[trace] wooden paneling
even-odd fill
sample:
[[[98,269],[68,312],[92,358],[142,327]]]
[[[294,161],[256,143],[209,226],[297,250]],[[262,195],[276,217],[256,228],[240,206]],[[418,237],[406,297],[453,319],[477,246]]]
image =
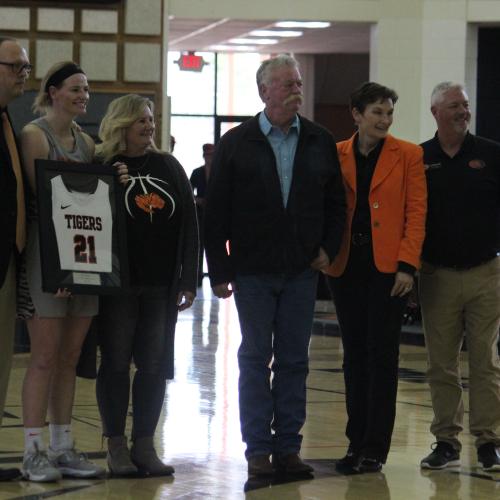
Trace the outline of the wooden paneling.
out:
[[[162,34],[156,35],[145,35],[139,34],[129,35],[125,33],[125,0],[104,3],[60,1],[10,0],[2,0],[0,7],[21,7],[30,9],[30,25],[28,31],[10,30],[2,29],[2,34],[29,41],[30,62],[37,68],[37,57],[36,42],[40,40],[50,40],[71,41],[73,45],[73,59],[80,64],[81,42],[111,42],[117,44],[117,78],[113,81],[90,81],[91,93],[101,93],[107,96],[114,94],[121,95],[128,93],[135,93],[151,95],[155,102],[155,116],[157,123],[156,137],[161,138],[161,105],[163,81],[163,59],[159,57],[160,71],[160,81],[144,82],[125,81],[124,76],[125,59],[124,43],[132,43],[150,44],[157,50],[158,45],[162,46]],[[74,13],[74,32],[60,32],[38,31],[38,8],[72,9]],[[87,9],[117,12],[118,19],[118,32],[113,34],[101,33],[82,33],[82,11]],[[40,84],[40,76],[34,70],[26,85],[26,91],[38,91]],[[19,117],[13,116],[14,121],[19,122]],[[95,57],[100,57],[100,53],[96,51]],[[106,110],[102,109],[101,117]],[[21,114],[26,115],[29,111]]]
[[[336,141],[340,141],[349,138],[354,133],[355,129],[350,111],[348,105],[340,105],[317,103],[315,106],[315,120],[329,130],[335,137]]]

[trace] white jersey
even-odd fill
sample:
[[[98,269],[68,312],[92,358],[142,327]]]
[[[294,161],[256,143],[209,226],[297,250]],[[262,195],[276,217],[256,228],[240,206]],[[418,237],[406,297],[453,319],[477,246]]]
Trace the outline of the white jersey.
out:
[[[51,179],[52,189],[52,217],[55,229],[61,267],[62,270],[105,272],[112,272],[112,216],[109,198],[109,186],[99,178],[97,188],[94,193],[85,193],[73,191],[68,191],[60,175]]]

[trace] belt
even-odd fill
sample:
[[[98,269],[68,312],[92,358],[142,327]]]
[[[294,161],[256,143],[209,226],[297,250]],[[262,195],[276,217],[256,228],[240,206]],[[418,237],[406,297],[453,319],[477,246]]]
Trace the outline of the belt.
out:
[[[492,256],[481,261],[473,264],[472,265],[466,264],[468,265],[454,265],[434,264],[430,264],[437,268],[450,269],[458,271],[464,271],[472,269],[478,267],[487,263],[496,258],[498,256]]]
[[[363,246],[369,244],[371,241],[371,234],[367,233],[353,233],[351,236],[351,242],[353,246]]]

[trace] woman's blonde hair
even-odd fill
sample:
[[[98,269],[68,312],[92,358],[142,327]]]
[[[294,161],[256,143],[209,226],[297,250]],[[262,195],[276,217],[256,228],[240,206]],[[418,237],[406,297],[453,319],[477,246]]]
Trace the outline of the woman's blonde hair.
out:
[[[145,108],[148,107],[154,114],[154,107],[153,103],[150,99],[134,94],[130,94],[114,99],[108,106],[106,113],[101,122],[98,135],[102,143],[96,146],[96,154],[103,162],[108,162],[114,157],[119,154],[123,154],[127,149],[126,138],[126,131],[137,119],[141,118]],[[157,150],[154,141],[149,149]]]
[[[48,91],[47,84],[52,77],[56,73],[66,66],[70,66],[77,67],[76,63],[72,61],[63,61],[54,64],[47,72],[41,82],[40,89],[36,97],[32,106],[32,110],[36,113],[41,114],[41,115],[46,114],[47,110],[52,106],[52,100]],[[57,88],[61,88],[64,80],[55,85]]]

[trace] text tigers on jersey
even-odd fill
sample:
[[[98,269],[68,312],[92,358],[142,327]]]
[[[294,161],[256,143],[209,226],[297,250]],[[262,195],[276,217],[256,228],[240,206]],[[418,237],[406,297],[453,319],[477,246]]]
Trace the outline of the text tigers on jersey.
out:
[[[84,215],[80,215],[64,214],[64,217],[67,223],[67,229],[74,229],[96,231],[102,231],[102,222],[101,217],[88,216]]]

